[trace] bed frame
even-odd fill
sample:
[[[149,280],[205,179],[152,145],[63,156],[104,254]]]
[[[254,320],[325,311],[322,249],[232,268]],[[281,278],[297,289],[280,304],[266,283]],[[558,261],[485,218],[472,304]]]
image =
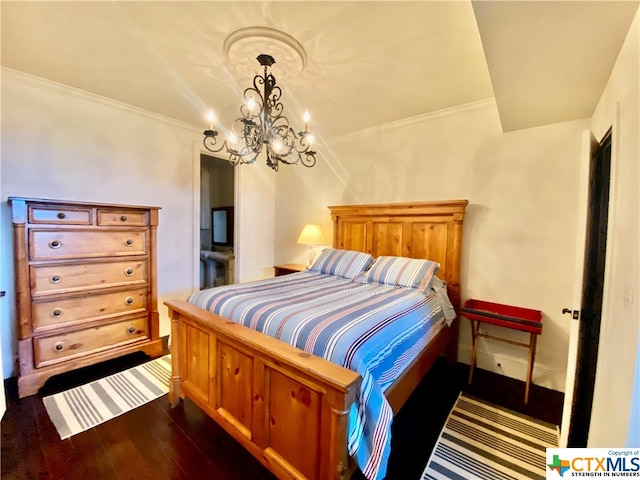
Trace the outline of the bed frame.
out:
[[[169,398],[173,406],[187,396],[228,432],[279,479],[348,479],[354,468],[347,451],[348,412],[362,377],[356,373],[180,300],[166,301],[172,323],[172,373]],[[368,252],[374,256],[391,255],[430,259],[442,264],[438,276],[447,282],[450,299],[457,310],[460,304],[460,265],[463,222],[467,200],[454,201],[329,207],[333,222],[333,247]],[[394,412],[398,411],[435,361],[443,352],[450,362],[456,362],[459,321],[454,321],[451,327],[444,328],[397,381],[387,390],[386,395]]]

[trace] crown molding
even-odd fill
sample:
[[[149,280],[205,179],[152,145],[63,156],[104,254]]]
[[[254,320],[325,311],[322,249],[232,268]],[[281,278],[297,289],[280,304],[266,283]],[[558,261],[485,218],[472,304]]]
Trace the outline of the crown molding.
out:
[[[417,124],[427,121],[442,117],[454,115],[469,111],[492,107],[496,107],[495,97],[489,98],[436,111],[426,113],[379,125],[337,137],[328,142],[331,145],[341,144],[361,138],[371,136],[372,134],[382,132],[387,130],[400,128]]]
[[[37,87],[56,91],[63,94],[68,94],[91,101],[130,112],[134,114],[173,125],[180,128],[184,128],[196,132],[201,133],[202,127],[198,126],[156,113],[122,102],[77,88],[28,73],[2,66],[1,71],[2,80],[7,77],[12,77],[17,81],[21,83],[29,83]]]

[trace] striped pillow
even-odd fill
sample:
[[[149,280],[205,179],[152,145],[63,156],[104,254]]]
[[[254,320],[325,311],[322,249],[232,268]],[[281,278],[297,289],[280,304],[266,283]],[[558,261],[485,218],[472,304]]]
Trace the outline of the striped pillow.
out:
[[[427,290],[433,277],[439,269],[439,263],[428,260],[391,256],[382,256],[377,258],[369,270],[365,272],[355,280],[361,283],[378,284],[389,286],[397,286],[411,288],[415,288],[422,292]]]
[[[350,279],[364,271],[373,263],[374,259],[370,254],[355,251],[325,248],[321,253],[319,257],[309,269],[310,271]]]

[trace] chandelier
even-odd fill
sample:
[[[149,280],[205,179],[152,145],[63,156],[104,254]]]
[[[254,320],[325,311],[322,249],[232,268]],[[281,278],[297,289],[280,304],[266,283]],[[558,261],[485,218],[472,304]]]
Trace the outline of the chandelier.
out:
[[[310,149],[313,143],[313,136],[308,130],[309,115],[306,110],[303,117],[304,129],[296,133],[283,113],[284,107],[280,101],[282,92],[269,68],[276,62],[271,55],[261,54],[256,58],[265,71],[261,74],[256,75],[253,80],[253,86],[244,90],[245,103],[240,108],[241,116],[234,121],[230,132],[221,143],[218,138],[219,132],[213,129],[215,118],[212,110],[208,114],[209,127],[204,133],[203,145],[214,154],[224,150],[228,155],[229,162],[233,165],[254,163],[264,147],[266,154],[266,164],[277,172],[280,163],[291,165],[299,163],[307,167],[314,167],[316,151]]]

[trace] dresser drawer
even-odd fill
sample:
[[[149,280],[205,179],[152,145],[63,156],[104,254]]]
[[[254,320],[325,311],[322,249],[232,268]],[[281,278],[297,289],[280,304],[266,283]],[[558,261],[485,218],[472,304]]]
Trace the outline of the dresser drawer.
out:
[[[28,216],[30,224],[36,224],[40,223],[44,224],[91,225],[92,221],[91,215],[92,211],[90,208],[73,208],[65,207],[57,208],[54,206],[50,207],[38,206],[30,206],[28,210]]]
[[[149,216],[147,211],[114,210],[112,209],[99,209],[97,215],[97,221],[98,225],[107,226],[147,226],[149,223]]]
[[[49,328],[76,324],[98,319],[147,309],[147,286],[140,288],[130,289],[123,291],[90,295],[79,297],[71,297],[32,303],[32,327],[34,332]]]
[[[37,260],[94,257],[103,257],[133,255],[142,255],[147,253],[147,230],[133,231],[101,230],[45,230],[31,229],[29,233],[29,253],[31,260]]]
[[[140,260],[130,260],[115,262],[109,262],[63,265],[30,266],[30,281],[32,297],[36,298],[44,295],[64,293],[68,293],[76,291],[143,283],[147,283],[147,262],[145,258]]]
[[[147,339],[148,338],[147,317],[145,316],[85,329],[78,330],[63,334],[45,337],[33,337],[34,365],[39,367],[61,362],[76,357]]]

